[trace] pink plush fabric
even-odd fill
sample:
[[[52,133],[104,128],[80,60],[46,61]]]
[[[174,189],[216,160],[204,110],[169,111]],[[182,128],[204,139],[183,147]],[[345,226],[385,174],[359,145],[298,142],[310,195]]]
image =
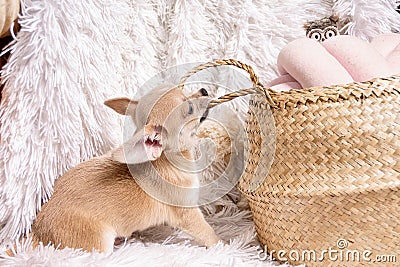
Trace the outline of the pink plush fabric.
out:
[[[400,74],[400,34],[385,34],[376,37],[369,43],[355,37],[344,35],[331,38],[321,43],[311,39],[304,38],[293,41],[283,48],[278,57],[278,69],[281,76],[269,83],[268,86],[277,91],[286,91],[292,89],[298,89],[316,86],[327,86],[337,84],[344,84],[356,81],[356,82],[365,81],[375,77],[381,77]]]

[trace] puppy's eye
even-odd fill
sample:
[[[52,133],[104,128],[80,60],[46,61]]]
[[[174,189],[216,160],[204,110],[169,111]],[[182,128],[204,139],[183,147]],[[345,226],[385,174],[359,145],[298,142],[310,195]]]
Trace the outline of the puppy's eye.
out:
[[[188,110],[188,114],[191,115],[193,114],[193,106],[192,102],[188,102],[189,107]]]

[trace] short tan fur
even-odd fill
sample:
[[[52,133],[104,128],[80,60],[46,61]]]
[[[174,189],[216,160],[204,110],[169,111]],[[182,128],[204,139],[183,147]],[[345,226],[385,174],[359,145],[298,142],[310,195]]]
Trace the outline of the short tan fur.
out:
[[[199,183],[197,174],[183,171],[170,163],[166,155],[170,153],[179,153],[192,160],[191,146],[195,145],[194,134],[207,105],[207,92],[203,89],[187,98],[180,89],[163,86],[154,90],[139,101],[134,101],[127,98],[119,98],[108,100],[104,104],[118,112],[131,117],[137,127],[135,133],[124,144],[104,155],[84,162],[71,169],[56,181],[52,197],[43,206],[32,226],[32,236],[34,243],[41,242],[45,245],[49,243],[63,247],[80,248],[89,251],[94,249],[103,252],[113,251],[115,237],[128,237],[134,232],[165,223],[181,229],[194,237],[199,244],[209,247],[217,243],[219,239],[212,228],[205,220],[199,208],[174,205],[162,202],[146,193],[136,182],[141,179],[146,183],[146,177],[138,177],[127,164],[138,166],[151,174],[159,173],[160,180],[179,186],[192,188],[187,195],[179,195],[187,191],[165,192],[163,184],[158,182],[146,184],[164,199],[194,203],[198,197],[195,189]],[[180,129],[178,138],[176,129]]]

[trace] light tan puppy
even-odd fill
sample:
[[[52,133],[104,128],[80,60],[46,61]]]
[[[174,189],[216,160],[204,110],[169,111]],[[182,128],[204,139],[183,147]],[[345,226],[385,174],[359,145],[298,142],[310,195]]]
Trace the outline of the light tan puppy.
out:
[[[199,244],[208,247],[220,241],[214,231],[205,220],[199,208],[194,206],[198,198],[198,178],[196,173],[187,171],[171,163],[167,155],[176,156],[193,162],[190,147],[196,144],[193,136],[207,107],[207,91],[203,89],[188,98],[178,89],[163,90],[158,88],[138,101],[122,98],[108,100],[104,104],[121,114],[131,116],[137,128],[133,136],[118,148],[102,156],[84,162],[71,169],[56,181],[51,199],[43,205],[32,227],[32,235],[34,243],[41,242],[46,245],[50,242],[61,247],[83,248],[88,251],[94,249],[104,252],[113,251],[115,237],[128,237],[134,232],[165,223],[181,229],[194,237]]]

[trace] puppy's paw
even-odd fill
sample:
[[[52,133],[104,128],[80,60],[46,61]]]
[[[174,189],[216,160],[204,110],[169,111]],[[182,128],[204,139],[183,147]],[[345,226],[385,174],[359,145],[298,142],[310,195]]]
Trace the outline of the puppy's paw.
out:
[[[215,245],[219,243],[227,244],[224,242],[226,241],[224,241],[217,236],[216,235],[209,238],[205,243],[206,248],[210,248],[210,247]]]

